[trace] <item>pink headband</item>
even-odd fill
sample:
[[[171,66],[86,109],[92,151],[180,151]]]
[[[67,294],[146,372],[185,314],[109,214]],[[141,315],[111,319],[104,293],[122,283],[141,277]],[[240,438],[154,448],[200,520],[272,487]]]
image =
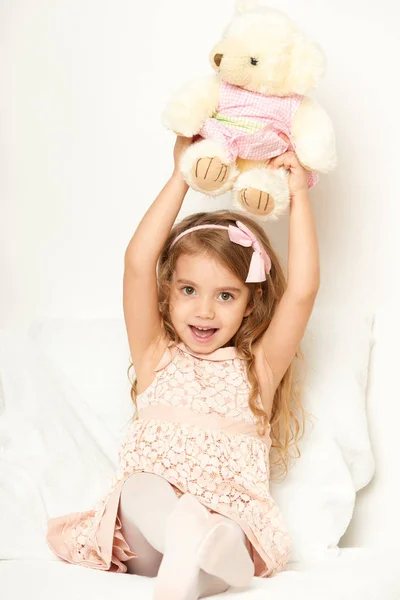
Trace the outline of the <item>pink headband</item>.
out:
[[[270,258],[260,244],[255,236],[249,228],[239,221],[236,221],[236,227],[232,225],[227,226],[210,224],[195,226],[184,231],[175,238],[171,244],[171,248],[175,245],[177,241],[185,235],[191,232],[202,229],[223,229],[228,230],[228,234],[231,241],[242,246],[253,248],[253,253],[246,281],[248,283],[262,282],[266,280],[266,274],[269,274],[271,267],[271,262]]]

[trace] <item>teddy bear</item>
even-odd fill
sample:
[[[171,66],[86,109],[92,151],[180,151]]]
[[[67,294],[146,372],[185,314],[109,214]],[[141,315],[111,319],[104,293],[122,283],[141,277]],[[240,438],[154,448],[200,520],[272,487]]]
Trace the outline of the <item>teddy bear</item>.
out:
[[[327,113],[309,94],[317,84],[324,71],[324,57],[320,48],[303,34],[287,15],[277,10],[261,6],[256,2],[238,0],[236,4],[236,12],[221,39],[213,48],[209,58],[214,74],[188,84],[173,95],[163,112],[164,125],[179,135],[190,137],[200,136],[183,154],[180,166],[183,177],[190,187],[211,196],[216,196],[232,190],[235,207],[264,219],[275,219],[284,212],[290,201],[288,174],[285,168],[273,169],[268,167],[269,160],[289,150],[295,151],[301,164],[308,170],[308,184],[311,188],[318,180],[318,172],[329,172],[336,164],[335,139],[333,125]]]

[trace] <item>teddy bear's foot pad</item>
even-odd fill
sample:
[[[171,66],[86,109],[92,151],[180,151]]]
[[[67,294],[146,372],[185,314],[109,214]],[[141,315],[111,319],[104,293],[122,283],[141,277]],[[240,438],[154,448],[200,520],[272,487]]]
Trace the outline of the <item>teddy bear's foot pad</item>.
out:
[[[271,194],[257,189],[249,187],[241,190],[239,196],[241,204],[246,211],[259,216],[265,216],[272,212],[275,206],[275,201]]]
[[[206,193],[216,191],[223,187],[229,178],[230,174],[230,166],[224,163],[217,157],[203,157],[196,160],[192,168],[192,178],[197,187]]]

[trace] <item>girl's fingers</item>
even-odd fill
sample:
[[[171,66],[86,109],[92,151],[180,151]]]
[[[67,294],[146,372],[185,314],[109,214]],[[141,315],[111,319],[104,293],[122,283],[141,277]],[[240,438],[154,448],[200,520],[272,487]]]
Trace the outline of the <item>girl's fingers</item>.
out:
[[[287,143],[288,143],[290,147],[291,144],[289,137],[286,134],[282,133],[277,134]]]
[[[291,156],[286,153],[285,153],[271,160],[270,164],[268,166],[271,168],[277,169],[281,167],[283,167],[287,169],[288,170],[295,165]]]
[[[175,143],[175,147],[174,149],[176,153],[181,154],[193,143],[193,138],[189,138],[182,136],[177,136]]]
[[[282,162],[282,156],[284,155],[279,155],[279,156],[271,158],[269,162],[268,167],[273,168],[277,168],[278,164]]]
[[[272,159],[268,166],[272,168],[278,168],[284,166],[288,171],[299,166],[299,162],[296,154],[292,151],[288,151]]]
[[[178,142],[179,143],[183,145],[188,146],[193,142],[193,137],[178,136],[177,140]]]
[[[274,169],[279,168],[280,165],[278,163],[276,159],[281,157],[277,157],[270,160],[267,166],[270,168]]]

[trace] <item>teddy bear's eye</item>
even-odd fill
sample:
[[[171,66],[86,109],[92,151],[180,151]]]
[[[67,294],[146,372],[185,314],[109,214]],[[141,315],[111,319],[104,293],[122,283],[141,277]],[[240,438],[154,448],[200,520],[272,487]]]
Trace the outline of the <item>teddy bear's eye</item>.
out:
[[[250,61],[252,65],[257,65],[258,63],[258,59],[257,59],[253,57],[251,57]]]

